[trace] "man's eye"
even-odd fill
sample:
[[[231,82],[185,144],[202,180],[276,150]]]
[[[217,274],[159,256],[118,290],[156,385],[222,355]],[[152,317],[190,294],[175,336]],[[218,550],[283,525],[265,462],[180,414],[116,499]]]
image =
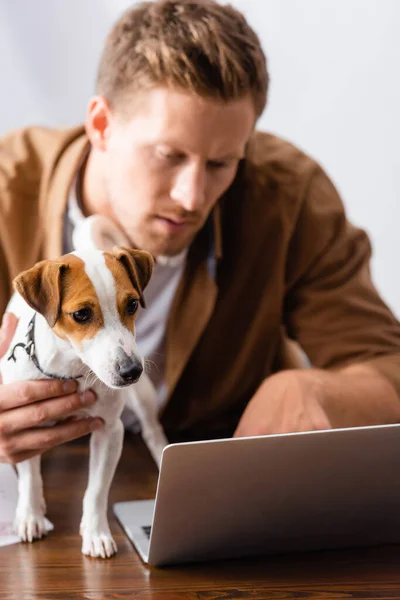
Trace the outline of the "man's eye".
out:
[[[84,308],[79,310],[72,313],[72,318],[78,323],[87,323],[91,321],[93,317],[93,313],[92,309],[88,308]]]
[[[221,169],[229,167],[230,165],[229,163],[222,161],[209,161],[208,163],[208,167],[211,169]]]
[[[158,155],[162,160],[170,162],[177,162],[183,160],[185,157],[183,153],[171,151],[161,149],[159,150],[158,151]]]
[[[138,308],[138,300],[131,298],[127,301],[126,310],[127,314],[130,315],[134,315]]]

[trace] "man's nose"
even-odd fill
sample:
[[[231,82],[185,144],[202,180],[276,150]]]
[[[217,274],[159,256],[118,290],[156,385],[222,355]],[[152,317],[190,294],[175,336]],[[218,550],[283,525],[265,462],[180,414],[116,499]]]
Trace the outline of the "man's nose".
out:
[[[186,210],[192,212],[199,209],[203,204],[205,200],[206,175],[203,168],[199,166],[187,165],[177,174],[171,192],[171,198]]]

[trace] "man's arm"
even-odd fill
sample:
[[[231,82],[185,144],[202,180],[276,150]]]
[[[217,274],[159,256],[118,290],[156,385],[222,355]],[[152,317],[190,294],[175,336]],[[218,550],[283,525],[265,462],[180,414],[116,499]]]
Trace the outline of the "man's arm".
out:
[[[284,323],[290,337],[298,342],[310,360],[312,368],[282,371],[264,381],[246,408],[235,434],[241,436],[271,433],[391,423],[400,421],[400,324],[379,296],[372,283],[369,270],[370,244],[366,234],[348,223],[342,203],[334,187],[322,169],[317,167],[311,178],[301,205],[288,250]]]
[[[397,394],[390,382],[373,367],[367,364],[356,364],[335,372],[317,369],[289,370],[278,373],[265,380],[249,403],[240,421],[235,433],[236,437],[336,428],[400,422],[400,402]]]

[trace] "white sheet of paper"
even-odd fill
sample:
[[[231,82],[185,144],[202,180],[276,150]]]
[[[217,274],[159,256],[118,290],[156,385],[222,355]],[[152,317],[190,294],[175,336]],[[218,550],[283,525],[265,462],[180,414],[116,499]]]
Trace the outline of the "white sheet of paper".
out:
[[[20,542],[19,537],[13,534],[13,523],[17,504],[18,492],[18,481],[16,472],[12,466],[4,463],[0,463],[0,546],[4,546]],[[46,526],[49,532],[54,528],[51,522],[46,519]]]

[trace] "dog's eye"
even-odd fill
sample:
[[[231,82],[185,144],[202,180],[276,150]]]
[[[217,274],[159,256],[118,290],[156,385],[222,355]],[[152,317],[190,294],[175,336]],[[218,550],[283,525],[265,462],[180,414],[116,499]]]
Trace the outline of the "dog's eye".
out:
[[[131,298],[127,300],[126,311],[128,315],[134,315],[138,308],[138,300],[134,299],[135,298]]]
[[[87,323],[91,321],[93,316],[93,314],[92,309],[88,308],[83,308],[79,310],[72,313],[72,318],[78,323]]]

